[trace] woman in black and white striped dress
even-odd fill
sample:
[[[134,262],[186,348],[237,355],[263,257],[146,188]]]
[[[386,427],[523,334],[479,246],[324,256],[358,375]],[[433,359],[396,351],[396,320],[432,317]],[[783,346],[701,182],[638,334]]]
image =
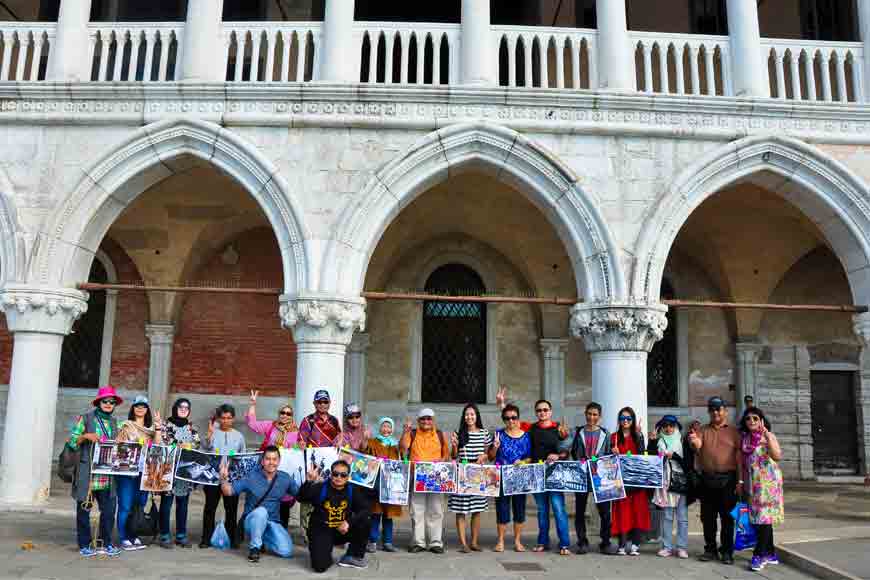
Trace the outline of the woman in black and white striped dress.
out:
[[[486,463],[487,458],[486,454],[493,441],[493,435],[483,427],[481,418],[477,405],[469,404],[464,408],[458,433],[452,433],[451,454],[457,461],[462,462]],[[448,509],[456,514],[456,525],[459,538],[462,545],[459,552],[482,551],[478,543],[480,527],[480,513],[488,509],[489,501],[488,497],[450,495],[448,502]],[[471,514],[471,531],[470,546],[466,538],[466,518],[467,514]]]

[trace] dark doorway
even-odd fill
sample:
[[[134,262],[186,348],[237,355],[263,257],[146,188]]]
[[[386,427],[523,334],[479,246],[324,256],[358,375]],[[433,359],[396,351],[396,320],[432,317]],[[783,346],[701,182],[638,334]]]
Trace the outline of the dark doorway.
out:
[[[61,358],[59,385],[65,387],[98,388],[99,382],[103,335],[106,309],[106,292],[92,292],[89,298],[87,312],[74,324],[72,332],[64,339]],[[108,283],[108,274],[99,260],[94,259],[89,276],[89,282]]]
[[[675,308],[669,308],[666,315],[668,324],[663,337],[660,341],[656,342],[647,358],[647,393],[648,405],[652,407],[667,407],[678,406],[678,347]],[[672,284],[665,278],[661,286],[661,299],[673,299],[675,294]]]
[[[858,39],[855,5],[853,0],[801,0],[800,4],[801,16],[802,38],[806,39],[832,41],[857,41]]]
[[[854,372],[826,371],[813,371],[811,375],[811,400],[812,430],[814,450],[813,460],[815,474],[856,474],[858,465],[858,437],[854,388],[856,377]]]
[[[439,23],[459,23],[461,16],[461,5],[459,0],[440,0],[436,2],[410,2],[395,0],[358,0],[355,5],[355,20],[360,21],[418,22]]]
[[[486,304],[470,302],[447,302],[432,300],[424,302],[423,322],[422,401],[442,403],[486,402]],[[462,264],[447,264],[434,271],[427,280],[426,291],[444,295],[481,295],[487,290],[476,272]]]

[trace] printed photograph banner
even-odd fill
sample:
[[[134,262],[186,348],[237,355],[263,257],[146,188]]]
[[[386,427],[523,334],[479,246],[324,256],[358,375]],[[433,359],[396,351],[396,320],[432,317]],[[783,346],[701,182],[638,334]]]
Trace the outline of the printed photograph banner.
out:
[[[545,464],[545,491],[571,492],[588,492],[588,470],[586,462],[576,461],[559,461],[548,464]]]
[[[178,456],[179,447],[173,446],[163,446],[153,445],[148,447],[142,455],[142,464],[141,469],[142,477],[139,491],[162,493],[172,491],[174,480],[175,462]]]
[[[457,464],[450,462],[418,462],[414,464],[414,491],[422,493],[457,493]]]
[[[339,458],[339,451],[334,447],[310,447],[305,450],[306,456],[306,475],[307,473],[307,467],[315,466],[318,468],[325,479],[329,477],[332,464]]]
[[[246,453],[229,456],[229,482],[233,483],[246,477],[252,472],[260,468],[262,461],[263,452],[256,452],[252,453]]]
[[[378,472],[381,467],[381,460],[352,449],[342,449],[338,456],[346,461],[350,464],[350,482],[370,489],[374,488],[378,480]]]
[[[297,448],[280,448],[281,460],[278,469],[288,474],[294,482],[296,486],[300,486],[306,481],[306,467],[305,454],[304,450]]]
[[[387,459],[382,461],[379,476],[379,500],[381,504],[400,505],[407,505],[409,500],[410,478],[411,464],[400,460]]]
[[[542,463],[534,463],[530,464],[508,465],[501,467],[502,474],[502,485],[505,496],[522,494],[537,493],[545,491],[545,465]]]
[[[458,494],[463,495],[494,497],[498,497],[500,493],[501,471],[499,466],[493,465],[481,465],[473,463],[466,463],[458,465]]]
[[[596,503],[601,503],[608,502],[625,498],[626,494],[621,471],[620,466],[619,456],[615,455],[600,457],[595,461],[588,461],[591,485]]]
[[[131,476],[137,476],[140,472],[142,445],[138,443],[121,443],[113,441],[106,441],[95,444],[91,474]]]
[[[220,475],[219,477],[222,456],[203,452],[191,449],[181,449],[176,467],[175,474],[176,479],[201,485],[216,486],[220,484]]]
[[[659,489],[663,487],[663,457],[657,455],[620,455],[620,465],[622,473],[624,485],[628,487],[655,488]]]

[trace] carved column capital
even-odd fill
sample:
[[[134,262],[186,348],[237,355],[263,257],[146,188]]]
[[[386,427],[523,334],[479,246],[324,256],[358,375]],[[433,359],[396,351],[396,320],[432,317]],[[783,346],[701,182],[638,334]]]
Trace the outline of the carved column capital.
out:
[[[279,312],[282,326],[293,332],[294,340],[298,343],[325,343],[349,345],[355,332],[362,332],[365,328],[366,317],[365,310],[365,299],[355,298],[305,295],[307,296],[281,296]]]
[[[864,347],[870,347],[870,313],[863,313],[861,314],[857,314],[853,316],[853,327],[855,334],[861,341]]]
[[[580,303],[571,308],[570,330],[573,337],[583,339],[587,352],[620,351],[640,351],[649,352],[655,343],[662,338],[667,327],[667,306],[660,304],[588,304]]]
[[[157,323],[155,324],[145,324],[145,330],[146,336],[152,345],[172,345],[174,340],[175,325],[167,323]]]
[[[88,293],[66,288],[31,287],[20,285],[8,285],[0,295],[0,304],[6,316],[7,326],[11,332],[37,332],[66,335],[70,333],[72,326],[87,310]]]
[[[543,338],[539,340],[539,344],[542,353],[545,359],[553,359],[560,360],[565,358],[569,341],[567,338],[560,338],[556,339],[550,338]]]

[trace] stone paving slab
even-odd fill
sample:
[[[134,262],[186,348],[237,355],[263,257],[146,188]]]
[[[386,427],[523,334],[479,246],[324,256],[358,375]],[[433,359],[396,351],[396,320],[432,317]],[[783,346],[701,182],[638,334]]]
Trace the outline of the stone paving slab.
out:
[[[805,556],[821,562],[836,562],[836,568],[855,577],[864,580],[870,580],[870,537],[847,540],[842,539],[827,541],[811,541],[790,543],[784,544],[788,549],[800,555]]]

